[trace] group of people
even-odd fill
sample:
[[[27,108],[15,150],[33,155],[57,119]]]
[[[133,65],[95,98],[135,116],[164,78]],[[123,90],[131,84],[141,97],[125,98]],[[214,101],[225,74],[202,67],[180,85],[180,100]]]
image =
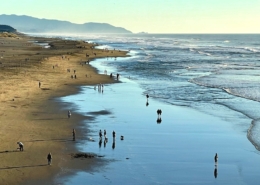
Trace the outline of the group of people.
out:
[[[119,80],[120,74],[118,72],[116,75],[116,79]],[[113,74],[111,72],[110,74],[110,78],[113,78]]]
[[[162,121],[161,117],[162,111],[161,109],[157,109],[157,113],[158,117],[157,119],[157,123],[160,124]],[[150,95],[146,94],[147,102],[146,101],[146,106],[150,105],[149,104],[148,99],[149,101],[149,96]]]
[[[104,85],[100,83],[99,85],[98,83],[98,90],[99,92],[103,92],[104,88]],[[96,89],[96,87],[93,88]]]
[[[103,135],[105,136],[103,137],[107,140],[106,134],[106,130],[104,128],[104,131],[102,135],[102,130],[100,129],[99,133],[99,137],[101,140]],[[116,134],[114,130],[113,130],[112,135],[114,139],[116,135]]]
[[[104,135],[104,147],[106,147],[106,143],[108,142],[108,139],[106,135],[106,130],[104,130],[103,134],[101,129],[100,128],[99,135],[99,147],[101,147],[102,143],[102,138]],[[113,129],[112,135],[113,139],[112,147],[114,150],[115,146],[115,141],[116,133]]]
[[[76,70],[73,70],[74,74],[75,75],[71,75],[72,80],[73,78],[77,79],[76,72]],[[68,70],[66,71],[70,73],[70,69],[66,69]]]
[[[104,134],[104,138],[107,143],[107,141],[108,139],[106,135],[106,131],[105,129],[102,135],[102,131],[100,128],[99,134],[99,138],[101,141]],[[116,136],[116,132],[115,133],[114,129],[112,133],[113,139],[114,140]]]
[[[19,149],[20,151],[24,151],[24,144],[23,143],[19,141],[18,143],[17,141],[17,143],[19,147],[20,148],[16,148]],[[49,165],[51,165],[52,160],[52,156],[50,152],[47,156],[48,164]]]

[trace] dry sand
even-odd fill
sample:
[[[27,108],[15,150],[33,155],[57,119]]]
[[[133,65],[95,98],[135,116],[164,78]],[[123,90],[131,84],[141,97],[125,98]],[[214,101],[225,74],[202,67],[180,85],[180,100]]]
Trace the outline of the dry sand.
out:
[[[107,75],[103,75],[97,74],[96,70],[89,65],[83,63],[96,57],[119,56],[126,56],[126,52],[120,51],[106,51],[93,49],[93,44],[89,44],[82,41],[68,41],[52,38],[39,38],[20,35],[11,35],[11,36],[0,34],[0,137],[1,141],[0,150],[0,184],[44,184],[60,171],[66,167],[79,168],[78,164],[83,164],[87,169],[87,164],[98,164],[99,160],[95,159],[82,160],[78,162],[71,158],[71,153],[76,152],[73,147],[72,135],[72,131],[82,118],[78,115],[73,115],[69,120],[67,117],[67,110],[63,110],[53,99],[53,98],[62,96],[76,92],[79,85],[87,85],[103,83],[111,83],[115,81]],[[52,47],[47,49],[32,42],[33,41],[46,42],[51,43]],[[47,166],[47,155],[50,151],[53,156],[53,162],[51,166]],[[19,152],[17,142],[22,141],[24,145],[24,152]],[[75,69],[77,78],[71,78]],[[42,84],[39,88],[39,80]],[[77,136],[81,133],[77,131]],[[66,71],[70,68],[70,72]]]

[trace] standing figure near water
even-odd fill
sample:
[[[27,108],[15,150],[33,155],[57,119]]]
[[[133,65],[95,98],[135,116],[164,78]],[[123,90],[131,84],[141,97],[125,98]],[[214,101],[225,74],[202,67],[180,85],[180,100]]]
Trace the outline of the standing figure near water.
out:
[[[113,139],[115,139],[116,134],[114,130],[112,133]]]
[[[100,141],[102,138],[102,131],[100,129],[99,133]]]
[[[72,132],[73,136],[73,141],[75,141],[75,137],[76,133],[74,128]]]
[[[71,113],[69,109],[68,114],[68,118],[72,117],[71,116]]]
[[[162,112],[161,109],[158,109],[157,112],[158,118],[157,119],[157,123],[160,124],[162,122],[161,115]]]
[[[158,118],[160,118],[162,113],[162,111],[163,110],[159,109],[157,111]]]
[[[49,165],[51,165],[52,160],[52,156],[50,152],[47,156],[48,164]]]
[[[216,153],[214,158],[215,162],[215,166],[217,164],[218,160],[218,154]]]
[[[146,106],[150,105],[149,104],[148,99],[149,99],[149,95],[147,94],[146,93],[147,103],[146,101]]]

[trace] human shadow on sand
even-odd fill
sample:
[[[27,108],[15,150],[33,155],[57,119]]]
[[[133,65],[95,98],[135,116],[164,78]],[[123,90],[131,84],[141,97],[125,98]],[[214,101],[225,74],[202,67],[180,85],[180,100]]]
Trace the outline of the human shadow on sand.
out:
[[[56,120],[67,119],[69,118],[42,118],[38,119],[32,119],[35,120]]]
[[[37,140],[24,141],[27,142],[42,142],[51,141],[64,142],[68,142],[73,140],[71,139],[45,139],[47,140],[39,139],[35,139]]]
[[[17,152],[22,152],[18,150],[6,150],[4,151],[0,151],[0,153],[4,153]]]
[[[50,165],[47,164],[42,164],[38,165],[28,165],[20,166],[6,167],[0,168],[0,170],[16,169],[23,168],[35,167],[48,166]]]

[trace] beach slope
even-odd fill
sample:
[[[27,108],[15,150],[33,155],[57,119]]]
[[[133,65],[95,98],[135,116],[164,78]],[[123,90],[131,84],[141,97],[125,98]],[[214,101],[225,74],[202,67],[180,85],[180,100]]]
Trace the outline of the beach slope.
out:
[[[54,98],[74,93],[78,90],[77,86],[84,85],[95,85],[101,83],[113,83],[114,79],[106,75],[97,74],[97,71],[89,65],[94,58],[101,57],[109,57],[126,56],[126,52],[122,51],[112,51],[95,49],[94,44],[90,44],[82,41],[71,41],[54,38],[49,38],[31,37],[20,34],[16,34],[0,33],[0,128],[1,141],[0,150],[0,184],[32,184],[36,182],[39,184],[45,184],[65,166],[70,164],[72,159],[70,154],[77,151],[73,149],[72,130],[81,118],[72,113],[72,117],[68,120],[67,111],[61,108]],[[47,164],[47,154],[51,151],[53,158],[52,166]],[[24,151],[20,151],[17,142],[22,142],[24,145]],[[95,165],[95,159],[91,161],[86,160],[85,163],[91,165]]]

